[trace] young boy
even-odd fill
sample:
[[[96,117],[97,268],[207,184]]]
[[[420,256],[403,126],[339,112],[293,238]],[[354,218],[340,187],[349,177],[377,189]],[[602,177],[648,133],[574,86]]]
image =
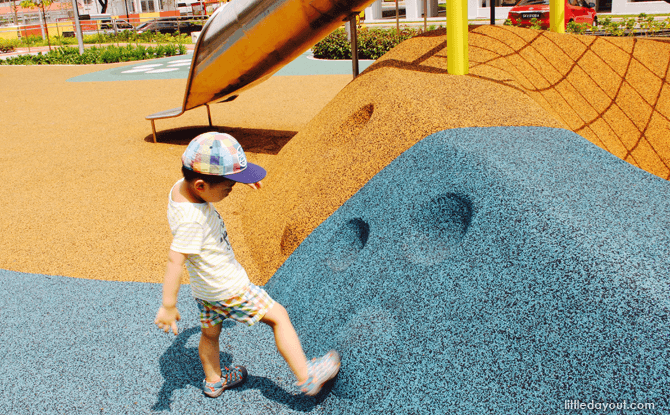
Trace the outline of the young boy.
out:
[[[296,387],[305,395],[316,395],[326,382],[339,372],[340,360],[338,353],[333,351],[318,359],[307,361],[295,330],[284,307],[272,299],[263,289],[252,284],[243,268],[235,259],[223,221],[212,204],[223,200],[231,191],[236,182],[244,183],[255,189],[261,189],[261,180],[267,174],[262,167],[247,162],[243,149],[233,137],[224,133],[208,132],[193,139],[182,156],[182,170],[184,177],[175,184],[170,192],[168,206],[168,220],[173,235],[163,287],[163,300],[154,323],[166,332],[172,331],[176,336],[180,315],[176,306],[182,268],[185,263],[189,273],[192,293],[199,307],[202,334],[199,346],[199,354],[205,375],[203,390],[208,397],[217,397],[225,390],[239,385],[246,380],[247,372],[243,366],[221,369],[219,357],[219,338],[222,320],[229,318],[250,326],[259,321],[269,325],[273,330],[277,348],[297,378]]]

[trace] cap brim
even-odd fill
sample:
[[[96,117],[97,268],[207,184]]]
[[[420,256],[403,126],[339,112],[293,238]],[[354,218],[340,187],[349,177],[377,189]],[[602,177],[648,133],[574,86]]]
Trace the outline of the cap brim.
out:
[[[247,163],[246,169],[239,173],[226,175],[222,176],[228,179],[234,181],[248,184],[251,183],[255,183],[263,179],[266,175],[266,170],[260,166],[252,163]]]

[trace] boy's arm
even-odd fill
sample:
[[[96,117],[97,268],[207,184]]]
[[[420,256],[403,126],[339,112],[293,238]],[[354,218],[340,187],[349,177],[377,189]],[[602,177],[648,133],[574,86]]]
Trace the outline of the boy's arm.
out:
[[[168,256],[168,261],[163,286],[163,299],[162,304],[156,316],[155,323],[158,327],[162,329],[167,333],[171,329],[176,336],[178,333],[176,321],[180,321],[180,315],[176,307],[178,294],[180,286],[181,275],[184,264],[186,260],[186,254],[170,250]]]

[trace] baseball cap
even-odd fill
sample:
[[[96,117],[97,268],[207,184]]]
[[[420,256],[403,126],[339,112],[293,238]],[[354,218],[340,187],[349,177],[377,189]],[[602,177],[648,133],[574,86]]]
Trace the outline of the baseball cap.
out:
[[[256,183],[265,177],[266,173],[265,169],[255,164],[247,162],[245,154],[241,146],[234,137],[226,133],[208,132],[199,135],[191,141],[182,156],[182,162],[184,167],[195,172],[207,175],[222,176],[230,180],[243,183]]]

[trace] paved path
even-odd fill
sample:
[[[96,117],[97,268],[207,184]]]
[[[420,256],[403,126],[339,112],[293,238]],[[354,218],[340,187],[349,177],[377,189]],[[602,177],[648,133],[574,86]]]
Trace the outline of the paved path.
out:
[[[193,44],[187,44],[188,54],[184,55],[150,60],[129,62],[127,66],[108,68],[108,65],[100,65],[101,70],[76,77],[69,80],[71,82],[87,82],[155,79],[176,79],[187,78],[194,46]],[[352,60],[322,60],[313,58],[311,51],[307,51],[277,72],[277,76],[338,75],[352,74]],[[45,53],[49,51],[49,47],[36,47],[34,48],[19,48],[12,52],[0,54],[0,59],[26,54]],[[359,72],[364,70],[374,62],[373,60],[359,60]],[[144,44],[144,46],[157,46],[154,44]],[[88,48],[99,45],[84,45]],[[120,42],[121,46],[126,45]]]
[[[192,52],[187,55],[144,61],[136,61],[124,66],[105,69],[68,79],[70,82],[115,81],[152,79],[174,79],[187,78],[189,72]],[[303,54],[277,72],[276,76],[338,75],[352,74],[352,60],[316,60],[309,51]],[[369,60],[360,60],[359,67],[361,72],[375,61]]]

